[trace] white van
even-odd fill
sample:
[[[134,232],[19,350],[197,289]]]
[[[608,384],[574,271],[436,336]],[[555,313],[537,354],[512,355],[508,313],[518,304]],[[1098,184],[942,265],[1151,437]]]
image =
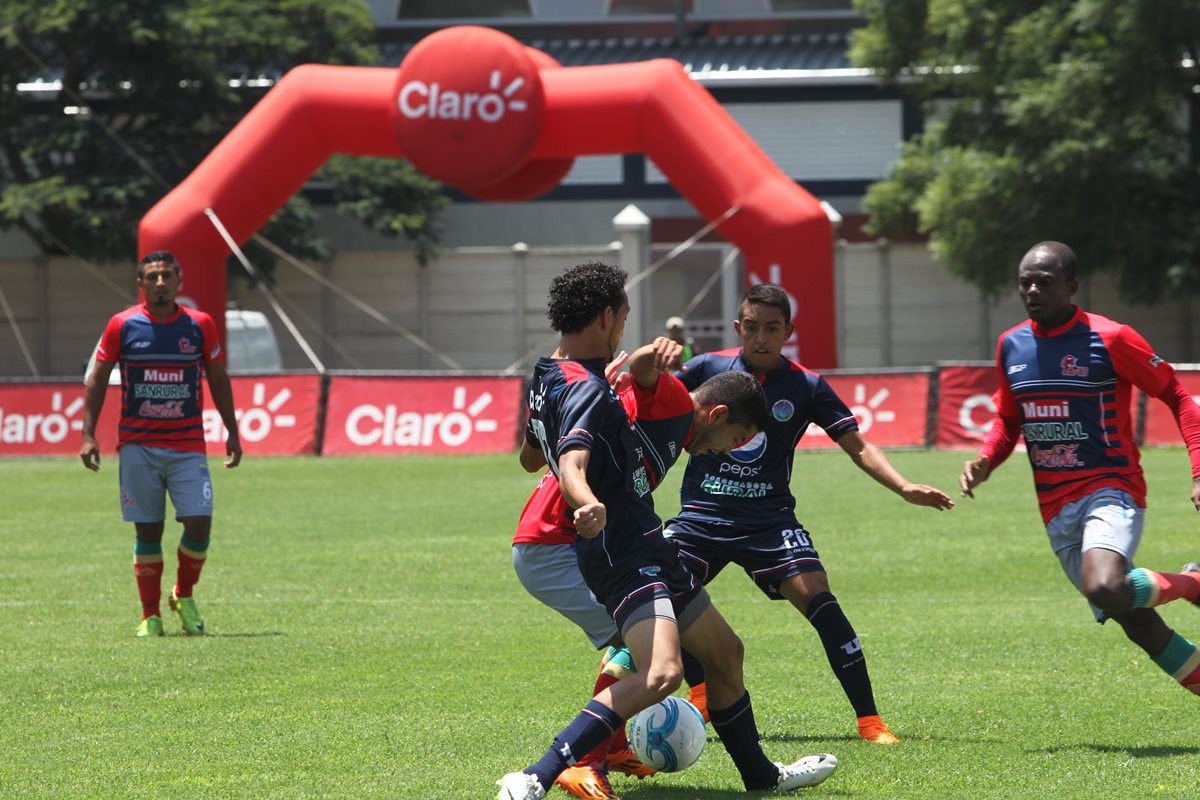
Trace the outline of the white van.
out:
[[[230,375],[278,372],[282,370],[282,355],[271,322],[263,312],[241,309],[228,309],[225,314],[226,330],[226,366]],[[99,343],[97,342],[87,363],[84,373],[85,383],[93,368]],[[120,384],[120,371],[115,369],[110,374],[109,385]]]

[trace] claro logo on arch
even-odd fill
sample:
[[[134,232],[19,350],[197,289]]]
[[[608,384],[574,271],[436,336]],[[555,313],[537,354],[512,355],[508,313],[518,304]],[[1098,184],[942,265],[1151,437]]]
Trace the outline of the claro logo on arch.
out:
[[[502,87],[503,79],[500,70],[493,70],[490,75],[488,91],[458,91],[443,87],[436,81],[411,80],[403,85],[398,94],[398,106],[401,113],[409,119],[441,119],[461,121],[481,120],[486,123],[500,122],[508,111],[521,112],[527,110],[527,103],[521,99],[513,99],[525,84],[525,79],[518,76]]]

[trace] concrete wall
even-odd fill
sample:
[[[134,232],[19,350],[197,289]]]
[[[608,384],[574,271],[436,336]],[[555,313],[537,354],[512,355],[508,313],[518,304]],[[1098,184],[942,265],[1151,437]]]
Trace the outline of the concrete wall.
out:
[[[375,308],[394,324],[385,326],[286,262],[276,265],[274,290],[280,302],[327,367],[369,369],[448,369],[446,362],[396,331],[405,328],[466,369],[498,370],[515,364],[524,372],[531,358],[551,348],[555,338],[545,321],[544,306],[548,283],[564,266],[591,259],[621,262],[619,245],[601,244],[584,247],[541,245],[529,248],[460,246],[422,267],[407,250],[342,251],[332,263],[313,267],[329,281]],[[839,244],[837,251],[839,354],[842,367],[923,366],[941,360],[992,359],[997,335],[1026,318],[1014,293],[993,303],[933,260],[923,244]],[[0,260],[0,285],[41,375],[79,375],[109,316],[134,301],[133,277],[130,265],[85,265],[68,258]],[[687,321],[705,349],[727,346],[735,309],[716,274],[729,251],[728,245],[699,245],[658,270],[646,283],[643,320],[647,337],[658,334],[665,318],[696,304]],[[1198,311],[1197,300],[1173,300],[1149,307],[1126,304],[1105,275],[1086,280],[1078,300],[1086,308],[1136,326],[1170,362],[1195,362],[1200,351],[1200,335],[1192,321]],[[31,372],[10,324],[0,315],[0,377],[30,376]],[[273,316],[263,295],[246,281],[230,283],[229,300]],[[274,321],[287,368],[307,368],[310,362],[279,321]],[[734,261],[726,278],[735,298],[742,287],[740,265]],[[670,248],[658,244],[649,253],[653,262]],[[547,214],[547,227],[554,227],[555,216]]]

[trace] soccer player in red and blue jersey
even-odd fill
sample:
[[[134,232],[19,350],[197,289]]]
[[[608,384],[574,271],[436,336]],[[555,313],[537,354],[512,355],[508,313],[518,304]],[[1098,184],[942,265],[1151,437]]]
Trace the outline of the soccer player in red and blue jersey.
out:
[[[180,264],[169,251],[155,251],[145,256],[138,265],[137,284],[145,302],[112,316],[102,336],[94,367],[86,383],[81,456],[84,465],[95,472],[101,466],[95,432],[113,366],[120,363],[122,391],[118,441],[122,517],[135,525],[134,571],[143,613],[137,637],[164,636],[160,609],[165,496],[168,492],[183,530],[178,549],[178,572],[168,605],[179,614],[185,635],[204,635],[204,624],[192,594],[206,560],[210,536],[213,499],[203,430],[201,376],[206,376],[216,407],[229,433],[226,445],[228,468],[237,467],[242,455],[231,386],[214,323],[208,314],[178,305],[175,300],[182,281]]]
[[[1188,563],[1181,573],[1161,573],[1133,566],[1143,529],[1147,495],[1130,410],[1134,385],[1171,409],[1190,455],[1192,479],[1191,503],[1200,511],[1200,410],[1167,364],[1133,328],[1083,310],[1071,303],[1078,286],[1075,253],[1063,243],[1048,241],[1037,244],[1026,253],[1018,267],[1018,289],[1030,319],[1000,335],[997,351],[999,387],[995,396],[997,412],[980,456],[965,464],[959,482],[967,497],[1013,452],[1018,435],[1024,436],[1041,512],[1052,547],[1069,579],[1090,603],[1098,623],[1111,619],[1161,668],[1192,693],[1200,694],[1200,653],[1195,645],[1168,627],[1153,607],[1181,598],[1195,603],[1200,597],[1200,564]]]
[[[573,514],[579,569],[592,593],[608,609],[639,670],[598,693],[558,735],[541,759],[523,770],[506,774],[499,782],[498,800],[541,800],[559,774],[612,735],[628,718],[677,690],[682,680],[681,643],[700,659],[708,673],[709,718],[749,790],[779,789],[789,791],[822,782],[836,769],[837,759],[827,754],[806,757],[787,765],[770,761],[764,754],[742,673],[743,645],[664,537],[650,497],[651,475],[638,448],[627,414],[605,376],[605,366],[617,350],[629,309],[623,270],[593,262],[568,269],[550,283],[548,317],[561,338],[552,357],[539,359],[529,386],[526,442],[542,451]]]
[[[879,745],[899,742],[878,713],[862,647],[856,633],[831,589],[827,574],[809,532],[798,522],[791,485],[793,453],[809,424],[819,425],[865,473],[912,504],[944,510],[954,506],[947,494],[928,485],[911,483],[896,470],[882,450],[861,435],[854,415],[823,378],[782,355],[782,347],[793,332],[790,301],[781,287],[767,283],[751,287],[740,301],[735,328],[743,342],[743,347],[701,355],[688,362],[678,377],[690,388],[723,371],[748,371],[760,380],[772,416],[765,430],[731,453],[690,458],[683,482],[680,514],[667,522],[666,535],[679,544],[684,560],[707,585],[730,562],[739,565],[769,599],[786,600],[808,620],[820,637],[829,663],[855,711],[860,738]],[[703,679],[696,663],[687,661],[687,680],[694,692]]]

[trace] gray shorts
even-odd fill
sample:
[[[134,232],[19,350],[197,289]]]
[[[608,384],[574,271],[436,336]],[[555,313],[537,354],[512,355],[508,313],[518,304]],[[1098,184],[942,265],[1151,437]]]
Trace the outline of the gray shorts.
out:
[[[606,647],[617,633],[617,627],[604,605],[598,602],[584,581],[577,563],[575,546],[571,544],[550,544],[518,543],[513,545],[513,563],[517,576],[527,591],[540,602],[563,615],[581,628],[596,648]]]
[[[178,519],[196,516],[211,516],[213,509],[213,492],[206,454],[128,444],[119,449],[119,466],[122,514],[124,521],[138,523],[152,523],[165,521],[165,498],[168,491]]]
[[[1083,593],[1082,569],[1083,553],[1094,548],[1101,548],[1122,554],[1131,569],[1134,565],[1133,560],[1143,532],[1145,509],[1137,506],[1130,494],[1115,488],[1104,488],[1068,504],[1048,523],[1046,528],[1050,543],[1066,574],[1077,589]],[[1089,602],[1097,621],[1104,622],[1108,614]]]

